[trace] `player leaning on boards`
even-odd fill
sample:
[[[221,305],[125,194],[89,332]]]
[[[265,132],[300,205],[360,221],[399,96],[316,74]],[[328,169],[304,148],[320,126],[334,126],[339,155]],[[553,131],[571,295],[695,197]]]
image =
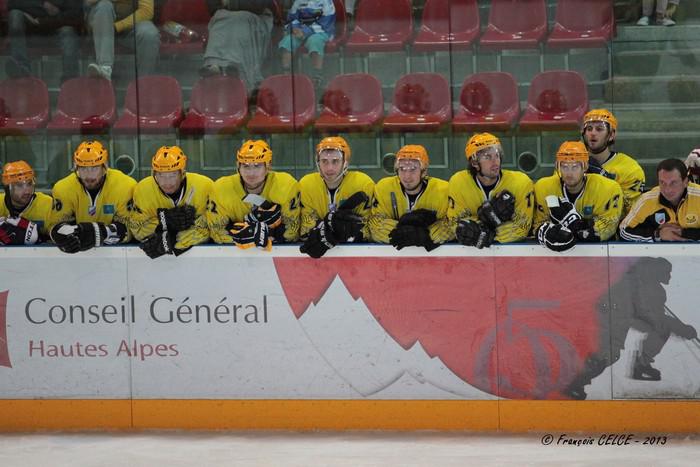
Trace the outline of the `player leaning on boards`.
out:
[[[533,230],[538,241],[542,245],[554,251],[566,251],[580,242],[598,242],[607,240],[615,234],[622,212],[623,194],[620,186],[612,180],[597,174],[586,173],[589,158],[585,145],[578,141],[567,141],[562,144],[556,154],[556,174],[538,180],[535,187],[536,210],[534,216]]]
[[[626,241],[646,242],[671,241],[700,241],[700,185],[689,182],[688,170],[685,164],[677,159],[667,159],[660,162],[657,167],[657,174],[659,185],[648,192],[643,194],[620,224],[620,237]]]
[[[533,183],[525,173],[501,169],[504,152],[499,139],[488,132],[472,135],[465,148],[468,169],[454,173],[449,182],[449,216],[451,228],[454,229],[458,243],[479,248],[489,247],[494,240],[500,243],[516,242],[522,240],[528,235],[532,222],[534,200]]]
[[[134,190],[129,223],[130,230],[135,238],[141,242],[140,248],[152,259],[168,254],[179,255],[195,245],[205,242],[209,239],[209,231],[206,219],[206,210],[208,198],[214,183],[207,176],[186,172],[187,157],[179,146],[163,146],[157,150],[152,159],[152,175],[138,182]]]
[[[136,181],[118,170],[107,168],[108,153],[100,141],[84,141],[78,147],[73,155],[74,168],[71,174],[57,182],[53,188],[53,207],[50,220],[51,238],[61,250],[67,253],[75,253],[103,245],[112,245],[130,241],[130,236],[127,227],[129,213],[128,208]]]
[[[238,173],[220,178],[214,183],[207,210],[207,219],[212,239],[219,244],[234,244],[244,249],[256,246],[269,250],[273,243],[295,242],[298,238],[300,219],[299,183],[289,174],[271,170],[272,150],[264,140],[246,140],[236,154]]]
[[[643,170],[637,161],[626,154],[612,150],[612,146],[615,142],[618,124],[617,120],[612,113],[605,109],[593,109],[584,116],[582,131],[582,139],[588,151],[589,159],[588,173],[595,173],[614,180],[621,186],[624,196],[623,215],[627,213],[636,200],[644,190],[645,176]]]
[[[47,226],[52,204],[51,197],[40,192],[35,192],[35,171],[26,161],[7,162],[2,169],[2,182],[4,193],[0,193],[0,245],[28,245],[43,241],[48,238]]]
[[[370,212],[374,183],[370,177],[360,171],[348,171],[348,165],[351,159],[351,149],[344,138],[332,135],[321,140],[316,148],[315,159],[318,171],[304,176],[299,183],[301,195],[301,226],[300,235],[303,242],[300,251],[318,259],[338,243],[356,242],[370,239],[367,222]]]
[[[399,250],[408,246],[421,246],[430,251],[453,238],[447,217],[447,181],[428,176],[429,157],[425,148],[420,145],[405,145],[397,152],[394,168],[398,175],[383,178],[375,186],[372,208],[369,223],[370,231],[374,241],[380,243],[390,243]]]

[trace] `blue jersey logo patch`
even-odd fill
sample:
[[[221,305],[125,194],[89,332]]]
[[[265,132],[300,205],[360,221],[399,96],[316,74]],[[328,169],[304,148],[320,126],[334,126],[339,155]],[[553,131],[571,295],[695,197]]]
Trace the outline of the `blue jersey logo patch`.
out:
[[[105,204],[103,207],[103,213],[106,214],[114,214],[115,212],[115,210],[114,205],[110,204]]]
[[[592,216],[593,210],[593,206],[584,206],[583,210],[583,214],[585,217],[589,217]]]

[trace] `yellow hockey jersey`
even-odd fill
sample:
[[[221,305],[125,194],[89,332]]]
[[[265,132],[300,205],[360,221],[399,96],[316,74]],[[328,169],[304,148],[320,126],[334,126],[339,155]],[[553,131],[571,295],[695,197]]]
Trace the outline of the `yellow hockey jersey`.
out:
[[[10,198],[5,199],[6,193],[0,193],[0,217],[8,217],[18,215],[36,224],[42,239],[46,239],[49,234],[48,226],[52,207],[52,197],[40,192],[36,192],[29,204],[25,207],[23,211],[16,213],[14,209],[10,210],[7,203],[10,203]]]
[[[543,223],[550,220],[550,212],[546,202],[546,197],[552,195],[566,199],[573,204],[583,219],[592,219],[595,232],[603,241],[607,240],[615,234],[622,214],[623,204],[623,194],[620,185],[608,178],[595,174],[586,174],[584,187],[575,200],[568,199],[563,188],[561,178],[557,175],[541,178],[535,185],[535,197],[537,206],[533,226],[533,232]]]
[[[375,186],[371,214],[369,220],[369,226],[372,239],[376,242],[386,244],[390,243],[389,234],[398,224],[398,220],[401,216],[409,211],[409,200],[402,187],[398,176],[392,176],[381,179]],[[410,210],[425,209],[435,211],[437,219],[429,228],[430,238],[436,244],[442,244],[454,238],[454,234],[451,230],[447,216],[447,203],[448,185],[446,181],[432,177],[428,177],[426,187],[418,197]]]
[[[618,152],[613,152],[609,158],[601,165],[606,173],[604,176],[614,180],[621,186],[624,198],[623,215],[627,213],[644,190],[645,178],[644,171],[636,160],[626,154]]]
[[[207,217],[211,238],[217,243],[234,243],[228,231],[233,223],[243,221],[245,217],[251,210],[253,205],[243,200],[247,194],[243,186],[240,173],[219,178],[215,183],[210,197],[207,213]],[[261,196],[271,202],[281,205],[281,216],[284,227],[284,240],[288,242],[296,241],[299,235],[300,219],[300,203],[299,184],[292,176],[284,172],[269,171],[267,175],[264,187]]]
[[[359,215],[366,221],[362,231],[364,240],[370,238],[369,228],[367,221],[371,212],[371,201],[374,189],[374,182],[368,175],[357,171],[348,171],[334,193],[333,199],[331,200],[329,191],[321,175],[317,172],[305,175],[299,182],[301,201],[301,220],[300,235],[303,239],[318,223],[322,219],[327,215],[331,208],[335,209],[345,200],[355,193],[361,191],[367,194],[368,202],[355,208],[354,212]]]
[[[185,185],[181,197],[176,204],[172,198],[163,193],[153,176],[147,177],[139,182],[134,189],[132,206],[129,221],[129,228],[136,239],[141,241],[155,232],[159,224],[157,210],[162,209],[168,209],[178,206],[190,205],[194,207],[196,211],[195,224],[190,228],[177,233],[175,248],[183,250],[195,245],[205,242],[209,239],[209,230],[206,218],[207,204],[214,182],[206,176],[194,173],[185,173]]]
[[[489,194],[489,199],[492,199],[505,190],[509,191],[515,197],[515,210],[512,220],[504,223],[497,228],[495,241],[502,243],[517,242],[527,237],[532,224],[534,205],[533,183],[525,173],[507,170],[502,170],[498,181]],[[455,233],[459,220],[466,219],[478,221],[477,210],[487,199],[485,192],[474,176],[467,170],[461,170],[453,175],[449,182],[449,212],[450,226]]]
[[[107,224],[118,221],[128,227],[129,210],[128,211],[136,181],[129,176],[116,169],[107,169],[104,183],[94,202],[74,172],[57,182],[53,188],[53,208],[51,212],[49,229],[61,222],[97,222]],[[131,237],[128,233],[123,242],[129,241]]]
[[[628,241],[647,242],[652,242],[654,233],[659,226],[664,223],[678,223],[682,229],[700,229],[700,185],[693,183],[689,183],[685,194],[676,208],[672,207],[660,194],[658,186],[646,193],[642,194],[640,198],[620,224],[620,234],[621,238]]]

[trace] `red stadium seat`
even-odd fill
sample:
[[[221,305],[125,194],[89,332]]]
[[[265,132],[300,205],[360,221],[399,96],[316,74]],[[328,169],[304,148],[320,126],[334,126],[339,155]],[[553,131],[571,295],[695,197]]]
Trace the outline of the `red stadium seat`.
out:
[[[113,128],[115,132],[132,133],[139,131],[143,133],[164,133],[178,126],[183,117],[183,107],[181,89],[179,84],[174,78],[167,76],[151,75],[153,76],[143,76],[130,83],[127,89],[123,113]]]
[[[162,33],[163,41],[161,41],[161,53],[169,55],[198,53],[202,53],[208,36],[208,25],[210,18],[206,0],[167,0],[162,8],[159,20],[161,27],[170,21],[183,25],[195,32],[199,36],[196,40],[189,42],[178,42],[169,34],[165,32]]]
[[[609,0],[559,0],[557,4],[555,22],[553,29],[547,41],[547,46],[572,48],[585,47],[604,47],[613,38],[614,24],[614,16],[613,3]]]
[[[571,130],[580,128],[580,124],[588,108],[587,86],[583,78],[579,73],[572,71],[549,71],[538,74],[534,77],[529,90],[527,107],[520,121],[520,129],[525,130]]]
[[[435,73],[416,73],[402,76],[396,84],[391,109],[383,124],[385,131],[436,131],[451,119],[451,102],[449,85],[447,81],[442,75]]]
[[[480,33],[480,20],[477,0],[427,0],[423,9],[422,22],[420,29],[413,42],[413,50],[420,52],[427,52],[452,49],[469,49]]]
[[[257,109],[247,126],[250,131],[256,133],[282,133],[298,131],[303,129],[312,123],[316,112],[316,101],[313,83],[307,75],[294,74],[296,75],[276,75],[268,77],[261,83],[257,98]]]
[[[116,120],[115,96],[111,81],[107,80],[87,77],[78,77],[64,82],[60,89],[56,111],[47,128],[50,132],[69,134],[89,134],[106,132]]]
[[[470,131],[505,131],[511,129],[515,124],[520,114],[520,105],[517,84],[514,78],[511,74],[503,72],[485,72],[475,74],[465,79],[461,89],[459,109],[455,114],[452,121],[452,125],[455,130]]]
[[[371,1],[361,1],[357,8],[355,27],[346,44],[346,51],[356,53],[402,51],[413,33],[412,7],[410,0],[373,0]]]
[[[536,48],[544,40],[547,30],[547,21],[545,0],[492,0],[487,30],[480,39],[480,45],[485,48],[507,49]]]
[[[318,130],[332,132],[368,131],[380,122],[384,114],[382,89],[379,80],[372,75],[360,73],[335,76],[328,85],[323,97],[323,109],[315,125]]]
[[[228,133],[237,131],[243,123],[248,114],[247,101],[247,94],[244,84],[240,79],[227,76],[215,76],[207,78],[202,78],[195,83],[192,90],[190,108],[179,128],[181,134]]]
[[[32,77],[5,80],[0,83],[0,125],[0,134],[9,135],[23,134],[43,128],[47,123],[49,115],[49,98],[47,86],[42,80]]]

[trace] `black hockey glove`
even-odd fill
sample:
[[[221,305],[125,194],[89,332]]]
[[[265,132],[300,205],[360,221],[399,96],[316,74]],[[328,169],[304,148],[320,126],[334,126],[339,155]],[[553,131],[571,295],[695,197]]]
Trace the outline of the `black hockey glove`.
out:
[[[429,231],[426,227],[411,225],[403,225],[399,224],[396,228],[391,231],[389,235],[390,243],[399,250],[408,246],[423,246],[427,251],[431,251],[439,246],[431,240]]]
[[[331,232],[326,227],[326,225],[322,220],[315,228],[310,231],[307,238],[300,248],[301,252],[306,254],[313,258],[320,258],[330,249],[334,247],[337,243]]]
[[[50,233],[51,238],[60,250],[66,253],[78,253],[81,249],[81,244],[79,235],[78,234],[79,228],[76,224],[60,223],[53,227]]]
[[[487,200],[481,205],[477,211],[477,216],[482,223],[493,230],[494,230],[502,224],[511,220],[515,212],[515,198],[509,191],[504,190],[491,200]]]
[[[576,243],[576,238],[571,230],[558,224],[554,224],[549,222],[545,222],[537,229],[536,238],[541,245],[553,251],[562,252],[572,248]]]
[[[684,238],[691,240],[696,241],[700,240],[700,228],[683,228],[681,231],[681,236]]]
[[[325,229],[331,231],[334,238],[337,242],[342,243],[352,241],[361,235],[361,231],[364,225],[362,217],[350,210],[339,210],[329,212],[322,221],[325,225]]]
[[[417,210],[410,211],[406,213],[399,218],[398,223],[400,226],[407,225],[421,227],[428,227],[437,221],[437,216],[435,211],[426,209],[415,209]]]
[[[600,242],[601,240],[596,232],[594,227],[594,223],[592,219],[580,219],[576,220],[567,227],[573,232],[576,237],[577,241],[588,242]]]
[[[174,254],[174,246],[176,242],[176,234],[166,231],[161,232],[157,232],[145,239],[139,246],[150,258],[154,259],[167,254]]]
[[[266,200],[259,206],[254,206],[250,212],[246,215],[245,220],[248,224],[253,224],[259,222],[263,222],[272,230],[282,224],[281,215],[281,210],[280,205]]]
[[[39,237],[38,228],[36,224],[22,217],[11,217],[7,218],[0,218],[0,244],[9,245],[29,245],[37,243]]]
[[[235,244],[242,249],[246,249],[256,247],[263,248],[270,251],[272,242],[269,233],[267,224],[260,222],[249,224],[246,221],[241,223],[235,223],[230,231],[232,237]]]
[[[571,202],[560,200],[559,206],[550,207],[550,217],[553,223],[559,224],[569,229],[573,223],[583,220],[581,216],[576,210],[575,207]]]
[[[366,193],[362,192],[363,191],[358,191],[345,200],[339,205],[338,210],[353,210],[360,205],[368,202],[369,198]]]
[[[185,205],[167,209],[158,209],[157,212],[159,223],[159,230],[164,231],[168,231],[179,232],[187,229],[194,225],[196,215],[196,211],[194,207],[189,205]]]
[[[495,238],[495,230],[491,229],[480,223],[470,220],[465,219],[459,221],[456,232],[457,241],[463,245],[476,247],[480,249],[491,246]]]

